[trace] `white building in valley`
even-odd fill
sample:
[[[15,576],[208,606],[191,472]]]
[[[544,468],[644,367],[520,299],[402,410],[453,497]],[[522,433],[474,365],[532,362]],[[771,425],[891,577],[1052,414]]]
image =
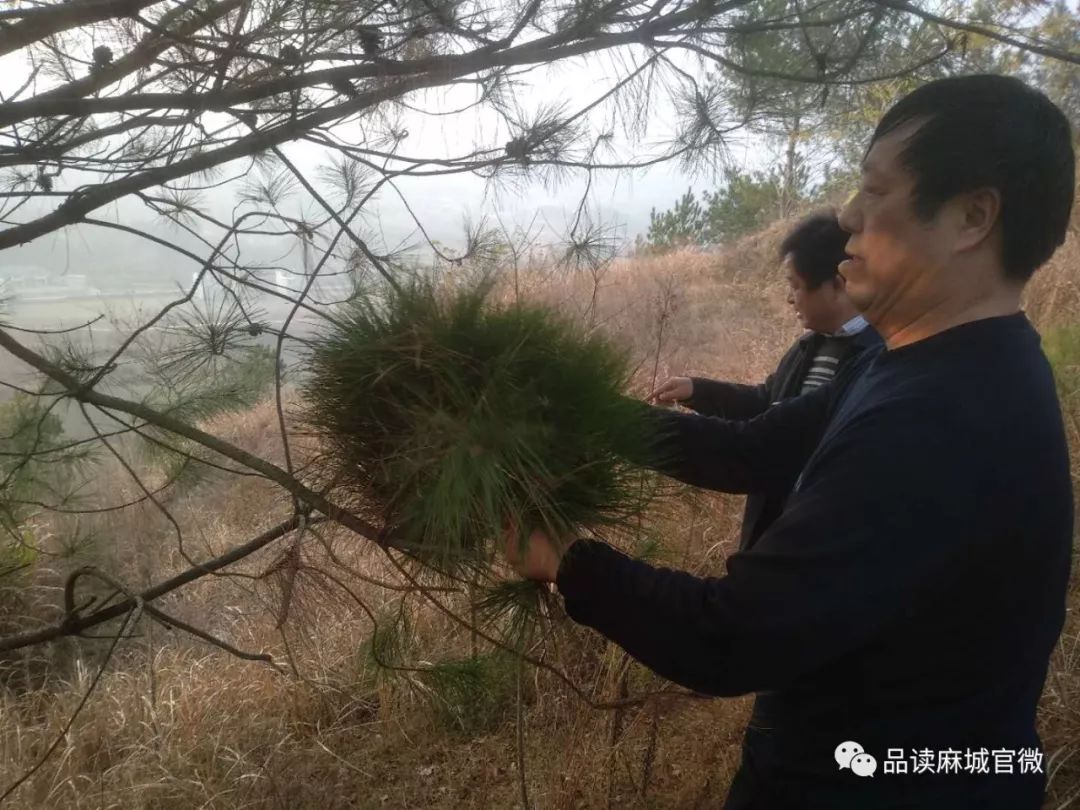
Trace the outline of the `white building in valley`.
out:
[[[354,290],[350,276],[345,273],[337,272],[318,276],[308,292],[308,298],[317,303],[326,304],[339,302],[351,296]],[[273,287],[277,290],[294,298],[308,286],[309,276],[303,273],[277,269],[275,274]]]
[[[94,297],[101,293],[96,287],[90,284],[86,275],[71,273],[58,273],[39,266],[23,265],[8,265],[0,269],[0,297],[11,298],[24,302]]]

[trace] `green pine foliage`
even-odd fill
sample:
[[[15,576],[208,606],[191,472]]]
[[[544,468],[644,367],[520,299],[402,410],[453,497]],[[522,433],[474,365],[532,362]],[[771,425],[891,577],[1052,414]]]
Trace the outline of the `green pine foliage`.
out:
[[[689,245],[725,244],[758,231],[785,214],[819,200],[825,189],[814,185],[806,161],[796,155],[792,162],[790,178],[775,166],[768,171],[739,172],[731,169],[724,170],[722,183],[716,190],[703,192],[700,201],[690,189],[668,210],[658,214],[654,208],[650,215],[650,226],[644,239],[639,242],[640,247],[656,252],[662,252]]]
[[[399,603],[393,609],[387,608],[379,618],[365,647],[367,664],[381,670],[391,670],[404,662],[412,633],[410,614],[405,610],[403,605]]]
[[[692,190],[688,189],[681,199],[669,210],[658,213],[654,207],[650,212],[650,223],[646,238],[649,248],[662,251],[702,243],[704,239],[705,213]]]
[[[37,517],[48,512],[48,507],[74,508],[82,503],[97,455],[90,445],[73,443],[65,434],[57,401],[51,397],[18,393],[0,405],[0,578],[4,594],[0,601],[0,632],[12,632],[20,623],[25,623],[26,612],[36,603],[36,591],[32,588],[40,563],[55,564],[60,556],[74,556],[93,546],[93,536],[85,531],[59,536],[46,554],[39,549],[44,535]],[[6,683],[10,674],[0,660],[0,684]]]
[[[642,507],[640,474],[624,459],[640,457],[650,437],[641,405],[622,396],[630,374],[626,356],[598,334],[592,334],[548,309],[526,303],[499,305],[492,301],[490,282],[464,283],[449,291],[418,279],[380,297],[364,296],[338,309],[333,327],[317,338],[304,388],[306,401],[305,421],[322,441],[326,476],[355,497],[354,508],[369,514],[393,536],[393,542],[439,570],[450,571],[487,562],[505,526],[543,527],[554,537],[570,538],[583,529],[623,524]]]
[[[276,380],[276,355],[272,349],[261,345],[253,345],[221,358],[214,364],[203,367],[200,373],[180,381],[155,376],[151,378],[156,384],[144,398],[145,403],[159,412],[186,424],[197,425],[221,414],[239,412],[254,406],[273,391]],[[140,431],[144,458],[164,471],[166,480],[179,487],[190,487],[205,481],[210,468],[199,463],[198,459],[221,461],[215,454],[193,441],[152,425]]]
[[[93,452],[85,446],[69,447],[55,401],[20,393],[0,406],[0,522],[8,533],[13,532],[30,515],[41,510],[37,503],[66,503],[71,491],[78,489],[77,473],[81,465],[92,460]]]
[[[514,701],[515,675],[518,664],[515,656],[507,651],[497,650],[484,655],[440,662],[420,675],[419,679],[439,721],[445,726],[469,735],[492,730],[505,718]]]
[[[499,636],[503,644],[512,649],[523,650],[531,640],[537,627],[543,606],[549,596],[547,586],[541,583],[525,580],[507,580],[486,588],[474,602],[475,614],[485,628]]]

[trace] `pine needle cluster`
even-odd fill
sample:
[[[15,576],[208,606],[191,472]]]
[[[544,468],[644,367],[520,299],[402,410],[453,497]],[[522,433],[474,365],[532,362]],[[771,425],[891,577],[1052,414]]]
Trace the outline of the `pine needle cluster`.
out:
[[[355,498],[355,506],[375,516],[395,542],[439,570],[450,571],[485,562],[507,527],[542,527],[554,537],[569,538],[585,529],[624,524],[643,508],[641,477],[625,459],[638,457],[649,440],[649,427],[639,404],[621,395],[630,377],[628,358],[601,335],[590,333],[549,309],[529,303],[495,304],[487,281],[445,289],[419,279],[379,297],[362,297],[338,310],[334,326],[315,341],[305,392],[305,420],[323,444],[326,473]]]

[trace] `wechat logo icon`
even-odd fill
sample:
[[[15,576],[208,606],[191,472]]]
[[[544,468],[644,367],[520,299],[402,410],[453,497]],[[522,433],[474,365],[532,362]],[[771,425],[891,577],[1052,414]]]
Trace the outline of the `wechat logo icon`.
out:
[[[859,743],[852,741],[847,741],[839,744],[834,751],[834,757],[841,770],[848,768],[856,775],[862,777],[872,777],[877,769],[877,760],[871,755],[866,753]]]

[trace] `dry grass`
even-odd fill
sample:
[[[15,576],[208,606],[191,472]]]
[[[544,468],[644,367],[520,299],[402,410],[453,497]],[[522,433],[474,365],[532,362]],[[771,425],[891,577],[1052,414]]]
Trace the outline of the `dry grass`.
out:
[[[52,757],[9,801],[11,808],[504,808],[520,806],[513,693],[502,673],[482,685],[494,695],[511,694],[468,731],[448,723],[422,673],[406,671],[390,678],[371,664],[371,620],[406,608],[417,636],[404,659],[414,668],[469,653],[469,634],[415,593],[387,590],[348,573],[401,584],[401,577],[377,551],[340,531],[305,537],[297,553],[305,566],[336,571],[353,594],[315,576],[297,577],[288,620],[279,631],[283,592],[265,573],[281,560],[281,549],[270,547],[235,568],[242,577],[207,577],[161,603],[163,608],[246,650],[271,652],[279,666],[243,661],[180,634],[142,623],[138,637],[124,643],[87,705]],[[602,277],[530,274],[521,284],[527,295],[546,298],[618,337],[639,360],[637,384],[642,391],[658,377],[684,372],[748,381],[761,380],[799,330],[786,306],[775,254],[782,223],[718,256],[688,252],[616,263]],[[720,806],[738,756],[749,700],[679,701],[617,713],[591,709],[552,674],[528,669],[523,683],[527,780],[532,805],[547,808],[708,808]],[[59,644],[44,660],[25,659],[22,689],[0,693],[0,789],[35,762],[67,722],[95,673],[107,641]],[[166,503],[185,531],[185,554],[204,559],[286,517],[290,503],[263,480],[217,478]],[[1043,701],[1041,728],[1055,768],[1047,807],[1064,808],[1080,786],[1080,591],[1074,587],[1070,617]],[[117,572],[134,588],[158,580],[186,567],[171,525],[154,505],[145,504],[80,524],[95,531],[91,559]],[[736,539],[742,499],[725,496],[678,497],[654,522],[669,563],[702,572],[719,572]],[[587,633],[562,625],[547,661],[568,673],[596,701],[619,695],[626,661],[618,650]],[[1080,305],[1073,274],[1080,256],[1076,235],[1030,288],[1028,311],[1044,326],[1077,321]],[[217,434],[278,463],[282,460],[276,409],[268,403],[210,425]],[[54,618],[55,584],[77,561],[64,558],[38,581],[40,620]],[[106,472],[109,500],[122,501],[138,493],[117,468]],[[653,676],[635,666],[627,679],[631,691],[657,688]],[[460,609],[461,599],[449,594],[445,604]],[[60,535],[72,525],[58,523],[50,528]]]
[[[1038,271],[1027,288],[1025,307],[1032,320],[1044,330],[1054,326],[1075,322],[1080,312],[1080,278],[1077,273],[1080,268],[1080,214],[1075,211],[1066,242],[1058,250],[1050,262]],[[1078,199],[1080,199],[1080,188],[1078,188]]]

